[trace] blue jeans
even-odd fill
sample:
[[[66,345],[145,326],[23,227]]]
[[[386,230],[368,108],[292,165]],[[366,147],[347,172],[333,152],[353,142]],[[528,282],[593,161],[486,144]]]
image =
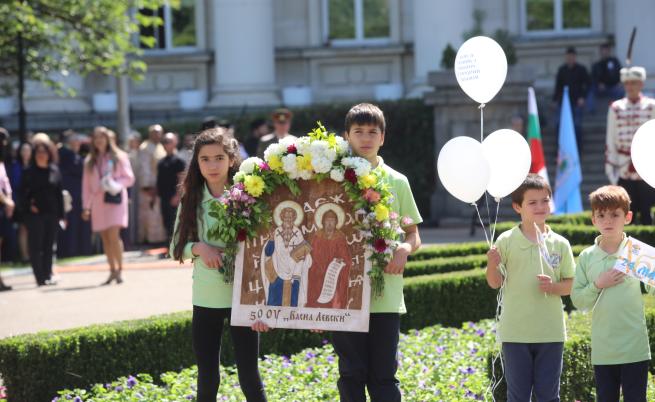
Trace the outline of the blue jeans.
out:
[[[593,83],[590,88],[586,101],[587,111],[593,113],[595,110],[595,102],[597,97],[605,97],[610,99],[611,101],[623,98],[625,96],[625,92],[621,83],[618,83],[613,86],[609,87],[605,86],[602,90],[598,87],[598,83]]]
[[[396,313],[371,313],[369,321],[369,333],[353,332],[332,332],[332,342],[339,359],[339,371],[340,377],[337,384],[341,402],[366,402],[366,395],[365,391],[367,387],[371,402],[401,402],[399,383],[395,376],[398,366],[397,357],[400,328],[400,315]]]
[[[612,402],[620,400],[620,390],[623,389],[623,402],[646,402],[646,398],[648,375],[648,360],[639,362],[613,365],[594,365],[594,373],[598,402]]]
[[[507,402],[530,402],[532,393],[534,393],[538,402],[559,402],[560,379],[563,360],[563,342],[545,343],[516,343],[504,342],[502,346],[505,374],[507,385]]]

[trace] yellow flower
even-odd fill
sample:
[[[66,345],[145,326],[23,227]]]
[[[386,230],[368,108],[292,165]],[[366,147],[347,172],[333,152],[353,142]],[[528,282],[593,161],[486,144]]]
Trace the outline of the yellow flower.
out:
[[[337,142],[336,138],[334,135],[330,135],[327,140],[328,143],[330,148],[336,148]]]
[[[280,157],[277,155],[271,155],[269,158],[268,162],[267,162],[271,170],[281,173],[283,172],[283,164]]]
[[[259,197],[263,192],[265,187],[265,183],[261,177],[254,175],[247,175],[244,179],[243,184],[244,182],[245,189],[251,196],[255,197]]]
[[[359,184],[360,188],[364,189],[369,188],[375,185],[377,181],[377,178],[372,174],[368,174],[359,178]]]
[[[376,220],[380,222],[387,220],[389,217],[389,210],[386,206],[381,203],[379,203],[375,205],[374,210],[376,216]]]
[[[296,159],[297,169],[300,170],[305,170],[312,171],[311,155],[303,155],[301,156],[297,156]]]

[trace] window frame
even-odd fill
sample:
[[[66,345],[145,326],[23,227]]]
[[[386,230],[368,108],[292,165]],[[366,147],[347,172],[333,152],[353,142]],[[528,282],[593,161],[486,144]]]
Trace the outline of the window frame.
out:
[[[195,39],[196,44],[193,46],[180,46],[176,47],[172,46],[173,42],[173,32],[172,23],[173,10],[168,2],[162,6],[164,13],[164,19],[162,27],[164,31],[164,36],[166,44],[165,48],[154,47],[152,48],[143,48],[144,54],[152,55],[161,54],[192,53],[204,48],[204,0],[194,0]]]
[[[554,28],[547,30],[528,30],[527,0],[520,0],[521,35],[528,37],[541,37],[582,36],[600,32],[600,25],[602,21],[602,6],[601,2],[590,0],[590,27],[586,28],[564,28],[563,25],[563,2],[566,0],[553,0],[554,4]]]
[[[354,0],[355,37],[350,39],[330,39],[329,6],[329,0],[322,0],[321,4],[322,10],[323,43],[329,46],[340,47],[368,45],[387,45],[392,43],[392,38],[394,34],[393,25],[393,11],[394,4],[392,0],[387,0],[389,11],[389,35],[386,37],[364,38],[364,27],[365,23],[364,19],[363,4],[364,0]]]

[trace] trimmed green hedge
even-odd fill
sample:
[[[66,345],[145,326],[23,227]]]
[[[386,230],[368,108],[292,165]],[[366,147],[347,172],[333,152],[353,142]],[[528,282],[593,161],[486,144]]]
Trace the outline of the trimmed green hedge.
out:
[[[487,259],[486,255],[472,255],[468,256],[443,258],[436,258],[428,260],[416,261],[411,261],[406,264],[404,272],[404,277],[410,277],[440,273],[444,273],[456,271],[463,271],[485,267],[487,263]]]
[[[483,242],[475,242],[455,244],[435,245],[423,246],[409,257],[409,261],[420,261],[443,257],[449,257],[466,256],[484,254],[490,249],[486,242],[482,241]]]
[[[591,217],[591,211],[583,211],[585,212],[571,214],[553,215],[548,218],[548,224],[561,224],[584,225],[592,226]]]
[[[549,224],[552,230],[566,238],[572,245],[593,244],[599,233],[593,226],[587,225]],[[628,235],[640,240],[648,244],[655,244],[655,226],[629,225],[625,227],[625,231]],[[497,224],[496,233],[500,234],[516,225],[516,222],[505,222]]]
[[[595,401],[595,391],[593,369],[591,361],[591,348],[590,331],[591,327],[590,314],[572,313],[567,323],[568,339],[565,343],[563,358],[563,368],[561,379],[560,400],[565,401],[572,401],[576,400],[587,401]],[[650,347],[652,351],[655,346],[655,310],[649,308],[646,312],[646,323],[648,328]],[[487,371],[489,378],[492,378],[492,367],[495,372],[497,380],[503,372],[499,360],[495,360],[495,367],[493,363],[497,352],[489,352],[487,359]],[[506,401],[506,383],[503,378],[494,392],[495,401],[500,402]],[[650,369],[651,373],[655,373],[655,360],[651,359]]]
[[[156,377],[161,373],[193,365],[195,361],[191,348],[191,314],[187,312],[140,320],[128,321],[69,330],[17,336],[0,340],[0,373],[12,401],[50,401],[57,391],[64,388],[85,388],[93,384],[112,380],[120,376],[137,373],[149,373]],[[402,330],[439,324],[459,326],[462,322],[494,317],[496,292],[488,287],[482,269],[408,278],[405,287],[405,298],[408,312],[401,320]],[[261,336],[261,354],[291,354],[308,347],[321,345],[324,335],[303,331],[278,329]],[[233,357],[229,331],[225,331],[222,358],[224,364],[233,363]]]

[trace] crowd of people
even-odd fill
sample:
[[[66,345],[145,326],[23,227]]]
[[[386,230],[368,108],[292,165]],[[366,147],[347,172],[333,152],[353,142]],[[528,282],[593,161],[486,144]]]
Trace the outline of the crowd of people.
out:
[[[178,133],[165,131],[161,124],[153,124],[148,129],[147,137],[143,141],[140,132],[132,131],[121,148],[115,132],[105,127],[95,127],[89,135],[67,130],[55,141],[45,133],[29,134],[24,142],[12,141],[8,131],[0,127],[0,242],[2,260],[30,263],[38,286],[56,285],[52,270],[54,254],[61,258],[93,254],[101,249],[106,255],[110,271],[109,276],[103,284],[122,283],[123,252],[126,246],[147,245],[165,245],[172,237],[176,213],[180,200],[179,184],[191,159],[196,133],[184,133],[182,144]],[[265,148],[259,145],[289,136],[292,114],[288,109],[276,109],[271,116],[273,131],[266,119],[252,121],[250,134],[243,144],[238,143],[239,156],[242,160],[251,155],[262,155]],[[200,124],[199,131],[219,127],[234,139],[234,127],[229,121],[208,117]],[[0,279],[0,291],[12,289]]]

